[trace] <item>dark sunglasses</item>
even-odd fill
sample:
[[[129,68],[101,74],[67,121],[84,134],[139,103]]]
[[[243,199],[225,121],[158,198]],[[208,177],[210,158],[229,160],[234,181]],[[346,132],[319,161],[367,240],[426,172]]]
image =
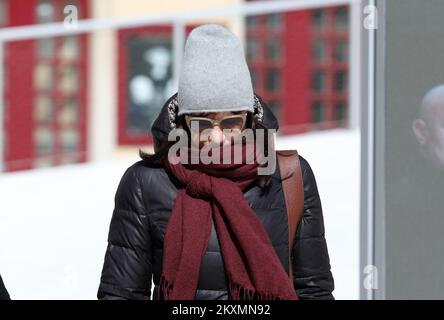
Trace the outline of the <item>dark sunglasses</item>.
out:
[[[245,112],[244,114],[232,115],[227,116],[219,120],[216,120],[204,117],[189,116],[187,115],[185,116],[186,122],[190,130],[192,131],[196,129],[200,132],[206,129],[211,129],[217,125],[222,130],[226,129],[227,130],[243,130],[246,122],[246,118],[247,114]]]

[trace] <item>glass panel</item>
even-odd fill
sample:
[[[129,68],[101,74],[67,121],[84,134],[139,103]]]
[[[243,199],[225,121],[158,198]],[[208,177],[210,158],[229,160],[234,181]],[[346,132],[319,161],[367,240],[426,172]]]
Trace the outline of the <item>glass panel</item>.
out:
[[[77,59],[80,53],[79,46],[79,38],[76,36],[71,36],[67,37],[64,37],[62,41],[62,45],[60,47],[58,54],[59,57],[63,62],[70,61]]]
[[[279,60],[282,58],[281,55],[282,50],[281,49],[281,38],[271,37],[267,39],[267,58],[271,60]]]
[[[53,105],[51,97],[50,97],[46,95],[40,95],[36,97],[35,104],[35,117],[36,121],[42,123],[49,122],[52,120],[53,114]]]
[[[325,106],[324,102],[320,101],[317,101],[313,103],[311,108],[312,114],[312,122],[314,122],[316,123],[324,121],[325,115]]]
[[[78,79],[78,70],[75,66],[63,65],[65,66],[61,66],[61,72],[59,84],[59,89],[62,93],[67,94],[73,93],[77,91],[79,86]]]
[[[270,91],[275,92],[275,91],[279,91],[281,87],[281,77],[280,70],[276,69],[269,69],[267,72],[266,84],[266,88]]]
[[[326,22],[326,18],[325,11],[322,9],[316,9],[318,10],[313,10],[312,15],[312,27],[316,30],[322,30],[325,28]]]
[[[36,12],[37,20],[38,23],[46,23],[53,22],[54,20],[54,6],[51,0],[40,0],[36,8]]]
[[[257,38],[252,37],[248,37],[246,42],[247,46],[247,59],[251,61],[255,61],[259,59],[260,50],[259,49],[259,43]]]
[[[347,86],[347,73],[344,71],[339,71],[335,73],[334,82],[334,90],[337,91],[342,92],[346,90]]]
[[[5,25],[6,25],[8,17],[7,10],[7,1],[5,0],[0,0],[0,26]]]
[[[325,72],[323,71],[315,71],[312,75],[312,90],[316,91],[317,92],[321,92],[325,91],[326,87],[326,79]]]
[[[54,38],[44,38],[42,39],[38,39],[37,42],[37,57],[45,59],[49,59],[53,57],[54,47]]]
[[[258,16],[247,16],[246,21],[247,28],[254,28],[258,26]]]
[[[63,103],[59,115],[59,122],[63,125],[70,125],[77,124],[79,120],[79,105],[77,100],[75,99],[66,99]]]
[[[282,24],[282,14],[280,13],[274,13],[272,14],[268,14],[267,17],[267,24],[268,28],[274,29],[278,29],[281,28]]]
[[[326,48],[325,41],[322,39],[315,39],[312,46],[312,56],[313,60],[320,62],[321,62],[325,61],[326,53]]]
[[[51,65],[50,65],[46,63],[38,63],[35,68],[34,71],[34,84],[37,89],[42,90],[50,90],[53,86],[53,71]]]
[[[335,60],[339,62],[344,62],[348,61],[348,43],[345,41],[341,41],[341,40],[336,43],[335,44],[335,53],[334,51]]]
[[[335,105],[335,113],[334,111],[336,121],[342,121],[346,120],[346,103],[344,102],[337,102]]]
[[[61,132],[60,137],[60,141],[61,147],[64,153],[67,152],[74,152],[78,150],[79,144],[80,139],[79,134],[77,131],[70,129],[66,129]]]
[[[54,139],[53,134],[50,129],[41,127],[37,128],[34,132],[34,138],[36,149],[37,154],[48,154],[52,152],[53,150]]]
[[[335,15],[334,13],[335,19],[335,27],[337,30],[344,31],[347,29],[348,25],[348,12],[347,8],[339,8],[335,10]]]

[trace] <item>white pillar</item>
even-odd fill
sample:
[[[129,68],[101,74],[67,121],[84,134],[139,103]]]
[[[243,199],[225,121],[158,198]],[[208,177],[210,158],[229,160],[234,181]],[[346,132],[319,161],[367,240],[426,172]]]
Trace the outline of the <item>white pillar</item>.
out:
[[[108,159],[112,157],[117,144],[117,131],[118,133],[117,115],[117,51],[115,30],[111,29],[96,31],[90,34],[89,89],[89,101],[88,105],[89,109],[88,132],[88,159],[91,161],[96,161]],[[111,5],[109,0],[94,0],[92,3],[92,18],[109,18],[111,14],[110,10],[113,6]]]

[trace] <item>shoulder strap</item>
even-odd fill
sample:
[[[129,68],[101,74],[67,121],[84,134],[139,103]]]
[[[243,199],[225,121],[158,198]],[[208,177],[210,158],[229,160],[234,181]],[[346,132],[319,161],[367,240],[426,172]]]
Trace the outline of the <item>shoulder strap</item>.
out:
[[[293,276],[291,258],[291,253],[296,235],[296,230],[304,212],[304,194],[303,181],[299,158],[297,150],[276,150],[279,165],[282,184],[287,209],[289,238],[289,272],[290,278],[293,283]]]

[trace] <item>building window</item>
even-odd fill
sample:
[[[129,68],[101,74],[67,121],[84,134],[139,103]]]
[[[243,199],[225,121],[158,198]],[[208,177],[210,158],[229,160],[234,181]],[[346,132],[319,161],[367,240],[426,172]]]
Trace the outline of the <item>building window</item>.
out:
[[[325,107],[324,102],[320,101],[317,101],[313,103],[311,107],[311,121],[315,123],[319,123],[324,121],[325,119]]]
[[[53,133],[50,129],[43,127],[38,127],[34,132],[34,136],[36,149],[36,153],[39,155],[47,155],[52,153],[54,148],[54,138]]]
[[[52,121],[53,117],[53,102],[51,97],[47,95],[43,94],[41,94],[36,97],[35,102],[35,120],[39,123],[48,123]]]
[[[255,61],[259,60],[260,51],[259,48],[259,44],[258,39],[253,37],[249,37],[248,39],[247,37],[246,43],[247,47],[246,54],[248,60]]]
[[[0,0],[0,26],[3,26],[7,24],[8,16],[7,0]]]
[[[53,70],[51,65],[47,63],[43,62],[41,62],[36,64],[34,71],[34,85],[37,90],[41,90],[46,91],[51,90],[53,86]]]
[[[312,75],[312,90],[314,90],[316,92],[322,92],[326,90],[326,79],[325,72],[323,71],[315,71]]]
[[[62,42],[59,48],[58,55],[59,59],[63,62],[70,62],[76,60],[78,57],[80,52],[79,37],[77,36],[67,36],[62,39]]]
[[[317,9],[312,11],[312,25],[314,30],[316,30],[320,31],[325,29],[326,23],[326,18],[325,11],[322,9]]]
[[[61,93],[65,95],[69,95],[74,93],[79,90],[79,73],[77,67],[74,65],[59,65],[59,75],[58,88]]]
[[[281,86],[280,82],[281,78],[281,74],[279,69],[269,69],[267,72],[267,77],[266,81],[267,85],[267,89],[272,92],[276,92],[280,90]]]
[[[281,39],[276,37],[271,37],[266,40],[267,46],[267,59],[274,61],[278,61],[282,59],[282,54],[281,49],[282,45],[281,43]]]
[[[346,91],[347,87],[347,73],[344,71],[339,71],[335,73],[334,82],[334,90],[338,92],[342,92]]]
[[[348,42],[347,42],[343,40],[340,40],[335,43],[335,47],[334,56],[336,61],[339,62],[344,62],[348,61]]]
[[[155,37],[135,36],[128,39],[128,59],[129,76],[128,87],[129,93],[128,97],[129,105],[127,111],[127,119],[126,126],[128,134],[133,135],[142,134],[146,134],[160,111],[164,97],[168,97],[173,92],[169,92],[172,79],[172,42],[170,37]]]
[[[36,8],[36,17],[37,23],[49,23],[54,21],[55,19],[54,15],[55,15],[54,5],[53,1],[49,0],[40,0]]]
[[[61,106],[61,109],[59,115],[58,122],[62,125],[66,126],[70,126],[78,124],[80,121],[79,108],[79,104],[77,99],[75,98],[65,98]]]
[[[280,13],[272,13],[274,14],[269,14],[265,17],[267,17],[267,27],[271,29],[280,29],[282,26],[282,14]]]
[[[343,101],[339,102],[337,102],[335,103],[334,114],[334,120],[340,122],[342,122],[346,120],[346,114],[347,106],[345,102]]]
[[[343,7],[335,9],[334,17],[335,25],[336,30],[341,31],[346,31],[348,27],[348,11],[346,7]]]
[[[59,138],[62,151],[63,154],[72,154],[78,151],[79,147],[80,138],[78,133],[76,130],[68,129],[63,129],[60,134]]]
[[[248,28],[256,28],[258,25],[258,17],[256,16],[247,16],[246,19],[246,24]]]
[[[312,49],[312,57],[314,61],[319,62],[324,62],[326,57],[326,47],[325,40],[320,38],[319,39],[315,39],[313,42]]]
[[[136,28],[118,30],[118,71],[119,83],[118,94],[119,122],[118,145],[144,145],[152,143],[151,128],[161,109],[167,99],[177,92],[177,88],[173,78],[173,27],[165,25]],[[187,25],[185,29],[187,35],[192,31],[195,25]]]

